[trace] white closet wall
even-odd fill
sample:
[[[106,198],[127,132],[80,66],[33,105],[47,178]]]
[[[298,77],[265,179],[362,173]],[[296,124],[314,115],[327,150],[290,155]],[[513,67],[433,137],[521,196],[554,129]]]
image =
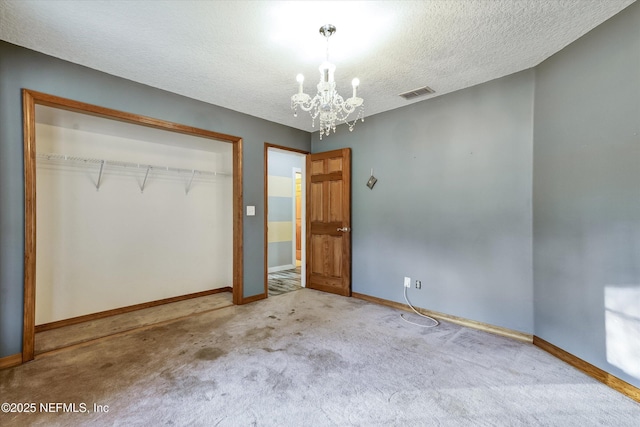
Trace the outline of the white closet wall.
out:
[[[152,169],[141,193],[146,168],[117,168],[106,164],[97,192],[99,164],[79,165],[75,162],[37,160],[37,176],[36,325],[135,304],[228,286],[232,286],[232,184],[231,145],[208,141],[193,137],[194,145],[160,143],[38,123],[36,142],[37,152],[165,166],[176,168],[208,170],[227,174],[202,179],[196,174],[187,195],[185,191],[191,177],[190,173],[161,173]],[[208,143],[215,144],[217,151],[203,149]],[[185,135],[177,135],[176,139],[184,140]]]

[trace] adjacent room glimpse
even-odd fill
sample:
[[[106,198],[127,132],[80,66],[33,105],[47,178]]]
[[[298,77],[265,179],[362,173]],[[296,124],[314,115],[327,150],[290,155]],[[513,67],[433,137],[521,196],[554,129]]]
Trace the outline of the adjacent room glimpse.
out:
[[[267,288],[268,296],[274,296],[298,290],[304,287],[303,273],[305,256],[304,243],[304,224],[305,198],[304,184],[305,154],[270,145],[267,145],[265,152],[266,160],[266,195],[267,217],[266,221],[267,239]]]

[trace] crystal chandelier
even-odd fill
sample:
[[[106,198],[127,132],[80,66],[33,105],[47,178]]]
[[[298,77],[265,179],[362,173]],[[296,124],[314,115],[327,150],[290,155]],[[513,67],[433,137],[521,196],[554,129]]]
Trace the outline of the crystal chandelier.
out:
[[[312,98],[303,91],[304,75],[298,74],[296,79],[299,84],[299,91],[291,97],[291,107],[294,111],[294,117],[297,117],[297,108],[309,112],[312,119],[312,127],[315,127],[315,121],[319,116],[320,128],[320,141],[324,135],[328,136],[332,130],[335,134],[336,125],[345,122],[352,131],[358,119],[364,122],[364,114],[363,99],[355,96],[360,79],[354,78],[352,82],[353,90],[352,96],[345,101],[336,91],[336,84],[334,80],[335,65],[329,62],[329,53],[328,48],[329,38],[336,30],[335,26],[328,24],[321,27],[319,31],[327,40],[326,60],[319,66],[320,76],[320,81],[317,86],[317,94]],[[357,110],[357,114],[351,123],[346,119]]]

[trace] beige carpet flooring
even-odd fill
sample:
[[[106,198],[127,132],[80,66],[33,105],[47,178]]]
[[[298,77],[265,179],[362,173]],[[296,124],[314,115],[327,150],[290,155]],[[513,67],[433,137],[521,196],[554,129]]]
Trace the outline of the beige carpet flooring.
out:
[[[223,292],[215,294],[180,301],[94,320],[36,333],[35,340],[35,355],[50,351],[78,344],[142,327],[177,319],[197,313],[201,313],[232,305],[232,292]]]
[[[416,327],[401,320],[399,311],[352,298],[339,297],[305,288],[250,304],[224,308],[159,326],[50,354],[25,365],[0,371],[0,395],[4,402],[36,403],[34,413],[0,413],[1,426],[342,426],[594,426],[637,427],[640,416],[640,404],[599,383],[533,345],[444,322],[439,327],[428,329]],[[108,406],[108,411],[94,411],[94,405]],[[42,411],[53,404],[53,412]]]

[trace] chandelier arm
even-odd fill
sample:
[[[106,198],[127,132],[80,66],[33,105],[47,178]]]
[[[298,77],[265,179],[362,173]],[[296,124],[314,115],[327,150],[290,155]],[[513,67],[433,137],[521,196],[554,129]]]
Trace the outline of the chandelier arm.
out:
[[[314,108],[315,108],[318,103],[319,103],[318,99],[318,95],[317,95],[313,98],[311,98],[307,96],[306,100],[296,100],[292,99],[292,108],[298,108],[298,107],[304,111],[308,112]]]
[[[355,98],[350,98],[345,100],[338,94],[334,103],[336,107],[340,109],[344,114],[345,112],[345,117],[353,113],[360,105],[354,103],[348,102]]]
[[[348,103],[344,103],[342,106],[343,111],[345,112],[347,116],[354,112],[356,108],[356,106],[354,106]]]
[[[337,106],[338,108],[336,112],[336,118],[340,121],[342,121],[346,123],[349,116],[354,110],[355,112],[355,107],[351,106],[344,102]]]
[[[313,105],[307,105],[300,103],[296,105],[296,106],[302,110],[307,112],[311,111],[314,107]]]

